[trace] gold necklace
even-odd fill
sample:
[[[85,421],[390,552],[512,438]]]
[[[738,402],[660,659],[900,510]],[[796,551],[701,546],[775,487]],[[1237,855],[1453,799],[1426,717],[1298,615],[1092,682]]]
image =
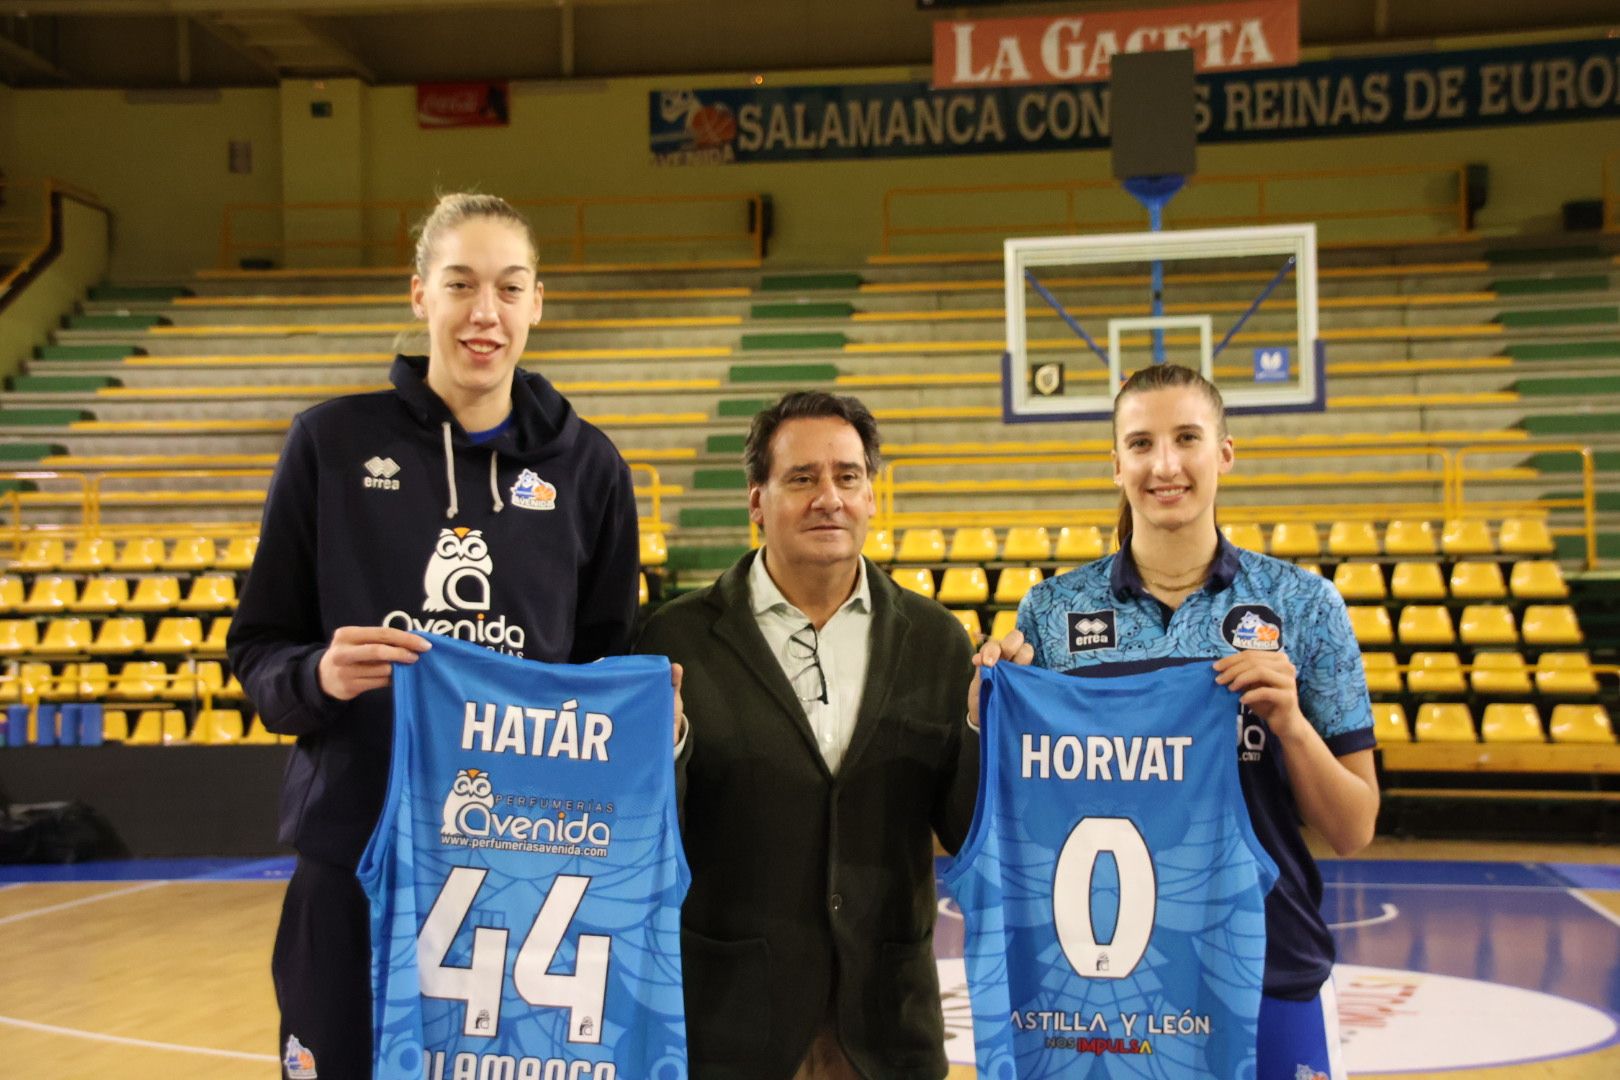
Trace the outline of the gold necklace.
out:
[[[1149,571],[1158,572],[1138,563],[1138,572],[1146,583],[1153,587],[1169,591],[1187,591],[1197,588],[1207,579],[1212,561],[1193,571],[1186,578],[1167,580],[1150,576]]]

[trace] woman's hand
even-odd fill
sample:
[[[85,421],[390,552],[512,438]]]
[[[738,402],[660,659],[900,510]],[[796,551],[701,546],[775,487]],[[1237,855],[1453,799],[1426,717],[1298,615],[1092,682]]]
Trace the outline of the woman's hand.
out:
[[[1286,740],[1310,725],[1300,707],[1297,682],[1297,669],[1284,651],[1243,650],[1215,661],[1216,682],[1241,694],[1241,704],[1264,721],[1274,736]]]
[[[318,665],[318,678],[321,690],[335,700],[348,701],[364,692],[390,685],[393,663],[414,663],[418,655],[432,647],[423,637],[402,630],[377,626],[345,626],[335,632]]]

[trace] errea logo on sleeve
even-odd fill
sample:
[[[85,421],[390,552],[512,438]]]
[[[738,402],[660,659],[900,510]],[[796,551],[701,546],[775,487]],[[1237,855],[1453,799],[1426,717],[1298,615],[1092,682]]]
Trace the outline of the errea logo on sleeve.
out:
[[[1117,626],[1115,609],[1109,609],[1090,612],[1067,612],[1068,651],[1072,653],[1117,647]]]

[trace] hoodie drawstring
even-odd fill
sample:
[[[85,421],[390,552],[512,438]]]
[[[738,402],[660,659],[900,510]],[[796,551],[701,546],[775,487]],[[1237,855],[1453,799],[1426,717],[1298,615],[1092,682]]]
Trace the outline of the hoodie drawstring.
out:
[[[453,519],[458,513],[458,496],[454,466],[451,425],[449,421],[443,421],[442,430],[446,472],[449,495],[449,504],[446,511],[446,519]]]
[[[452,520],[459,512],[458,493],[455,475],[451,423],[445,420],[441,426],[445,458],[445,463],[449,500],[445,517]],[[499,514],[505,507],[499,493],[498,464],[498,452],[491,451],[489,480],[492,499],[492,511]]]

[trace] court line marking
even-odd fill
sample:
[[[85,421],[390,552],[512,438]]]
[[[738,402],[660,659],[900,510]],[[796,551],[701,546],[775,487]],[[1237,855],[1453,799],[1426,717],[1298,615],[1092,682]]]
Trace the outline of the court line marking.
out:
[[[95,903],[114,898],[151,890],[170,883],[166,881],[147,881],[131,887],[97,895],[64,902],[14,914],[0,919],[0,927],[43,915]]]
[[[155,1050],[184,1053],[257,1062],[278,1062],[278,1057],[274,1055],[189,1046],[113,1035],[62,1027],[0,1015],[0,1024],[7,1025],[42,1033]]]
[[[1598,903],[1586,894],[1584,889],[1569,889],[1568,893],[1575,899],[1613,924],[1620,927],[1620,915],[1612,911]]]
[[[1360,920],[1342,923],[1328,923],[1328,930],[1343,930],[1374,926],[1393,921],[1399,916],[1398,908],[1394,905],[1386,902],[1381,904],[1382,911],[1380,915]]]

